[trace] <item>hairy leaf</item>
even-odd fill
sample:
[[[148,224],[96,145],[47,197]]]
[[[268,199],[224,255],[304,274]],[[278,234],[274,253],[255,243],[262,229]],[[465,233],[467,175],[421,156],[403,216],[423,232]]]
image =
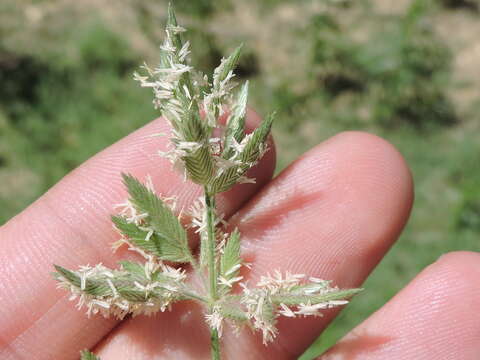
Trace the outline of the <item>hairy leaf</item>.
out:
[[[234,305],[222,304],[220,308],[220,313],[225,317],[239,322],[243,322],[248,320],[248,315],[237,306]]]
[[[185,109],[184,110],[184,114],[181,121],[178,125],[178,130],[182,135],[183,140],[190,142],[195,142],[200,143],[204,142],[208,139],[208,135],[206,126],[200,117],[199,113],[197,108],[193,109],[189,109],[189,100],[184,97],[180,90],[175,92],[177,98],[179,99]]]
[[[160,241],[155,234],[151,236],[149,240],[146,240],[148,232],[139,228],[138,226],[133,223],[127,222],[123,217],[119,216],[112,216],[111,219],[117,229],[127,238],[130,243],[151,255],[153,255],[161,259],[163,255],[161,248]]]
[[[272,296],[272,302],[276,304],[282,303],[286,305],[296,305],[308,303],[313,304],[311,305],[337,300],[346,300],[350,298],[361,291],[363,289],[344,289],[346,290],[338,289],[340,290],[329,291],[324,294],[300,295],[290,294],[286,294],[276,295]]]
[[[136,278],[140,280],[146,280],[147,278],[145,271],[145,268],[143,264],[127,261],[120,261],[119,263],[124,270],[129,273],[132,277],[132,278]]]
[[[240,155],[241,165],[236,165],[231,167],[224,171],[221,175],[216,177],[209,185],[211,193],[220,193],[228,190],[238,182],[240,177],[245,175],[246,173],[260,158],[266,145],[266,140],[271,128],[274,117],[274,113],[268,116],[249,138]]]
[[[149,240],[146,240],[147,232],[139,228],[134,224],[130,224],[120,217],[113,217],[112,219],[119,229],[123,233],[136,245],[150,252],[164,260],[179,262],[189,262],[192,258],[187,239],[187,234],[180,222],[169,207],[154,193],[132,176],[123,174],[124,183],[127,186],[131,201],[140,212],[144,212],[148,214],[146,221],[150,227],[154,229],[154,233]]]
[[[86,279],[85,283],[85,287],[83,291],[88,294],[95,296],[111,296],[112,292],[107,282],[94,279]],[[81,287],[81,277],[74,272],[64,268],[58,265],[53,265],[58,272],[54,274],[57,279],[61,276],[65,278],[69,283],[76,287],[80,289]]]
[[[213,175],[214,171],[214,164],[210,150],[207,145],[202,145],[201,148],[189,155],[184,157],[183,158],[188,175],[191,180],[196,183],[201,185],[205,185],[209,182]]]
[[[236,228],[231,234],[228,241],[225,246],[224,251],[220,259],[220,276],[224,278],[227,282],[234,278],[239,276],[240,271],[238,266],[241,264],[240,249],[240,233]],[[224,284],[220,286],[220,291],[228,293],[230,289],[230,287]]]
[[[248,94],[248,86],[249,84],[247,80],[242,87],[239,93],[235,103],[231,111],[227,124],[224,140],[224,145],[223,156],[226,160],[233,154],[233,150],[232,145],[233,141],[240,143],[244,136],[244,132],[246,109]]]
[[[247,143],[241,154],[241,158],[244,163],[251,164],[257,162],[262,153],[262,150],[266,143],[267,137],[270,132],[271,128],[275,115],[275,113],[271,113],[267,118],[263,120],[259,127],[255,130]]]
[[[119,287],[118,292],[121,296],[123,298],[131,302],[135,302],[139,303],[146,302],[150,297],[154,297],[154,294],[152,293],[147,296],[144,291],[138,289],[132,286],[126,287],[127,286],[120,288]]]
[[[229,57],[222,61],[220,65],[214,70],[214,85],[213,83],[214,88],[218,88],[221,81],[225,80],[230,71],[233,71],[239,59],[243,45],[243,43],[237,47]]]
[[[225,171],[219,176],[214,179],[209,186],[210,192],[214,194],[222,192],[227,191],[237,183],[240,177],[246,172],[247,166],[240,165],[236,165],[231,167]]]
[[[151,279],[147,279],[143,265],[124,261],[122,264],[123,271],[109,270],[110,275],[102,274],[97,274],[89,275],[85,280],[85,288],[81,290],[81,276],[77,273],[66,269],[60,266],[55,265],[57,272],[55,275],[58,281],[62,277],[72,285],[87,294],[100,298],[106,298],[114,296],[118,293],[122,298],[132,302],[137,302],[142,303],[147,301],[152,298],[161,298],[166,289],[171,287],[172,281],[177,281],[157,272],[152,274]],[[154,290],[147,292],[138,287],[139,284],[144,286],[153,282],[158,285]]]
[[[168,14],[166,28],[167,26],[167,30],[173,28],[177,27],[178,25],[176,17],[173,6],[169,3],[168,10]],[[180,33],[171,32],[171,36],[173,44],[178,50],[183,46],[183,42]]]

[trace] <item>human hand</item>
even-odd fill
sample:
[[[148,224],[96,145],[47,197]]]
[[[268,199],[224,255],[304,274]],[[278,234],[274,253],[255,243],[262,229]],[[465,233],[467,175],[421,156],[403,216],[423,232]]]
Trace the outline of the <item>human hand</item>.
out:
[[[208,330],[196,305],[179,303],[172,311],[149,318],[141,316],[121,322],[96,316],[89,319],[68,301],[68,294],[55,288],[56,282],[49,276],[54,262],[73,269],[82,264],[102,262],[109,267],[129,254],[119,251],[112,257],[110,247],[119,238],[110,221],[113,206],[127,197],[119,173],[127,172],[141,179],[150,174],[159,193],[179,196],[179,206],[187,206],[201,193],[199,187],[182,181],[181,176],[172,172],[170,163],[155,154],[165,147],[169,139],[149,137],[152,133],[169,132],[166,123],[160,119],[153,122],[92,158],[66,177],[35,203],[0,229],[0,359],[76,359],[80,349],[95,347],[95,352],[103,359],[200,359],[209,357]],[[265,273],[277,269],[332,279],[335,285],[346,288],[359,287],[400,233],[409,215],[413,196],[410,173],[399,153],[389,144],[375,136],[362,133],[344,133],[334,137],[303,155],[272,181],[275,158],[274,150],[267,153],[252,174],[258,183],[241,185],[219,196],[217,201],[220,209],[241,232],[244,258],[253,265],[247,276],[253,284]],[[464,252],[447,255],[426,269],[393,299],[328,352],[321,359],[437,359],[478,359],[480,352],[480,322],[476,313],[480,305],[480,258],[478,254]],[[322,319],[279,319],[279,337],[266,348],[259,337],[246,329],[237,337],[226,329],[223,339],[225,359],[291,359],[301,354],[338,312],[332,308]],[[248,121],[253,129],[259,119],[250,112]]]

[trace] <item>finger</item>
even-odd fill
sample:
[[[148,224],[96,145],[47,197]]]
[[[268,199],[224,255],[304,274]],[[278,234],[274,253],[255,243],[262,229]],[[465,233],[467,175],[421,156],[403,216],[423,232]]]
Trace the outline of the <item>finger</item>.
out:
[[[341,288],[359,287],[397,238],[409,217],[413,196],[411,175],[403,159],[396,149],[384,140],[366,133],[349,132],[338,135],[306,154],[260,192],[232,221],[237,224],[247,240],[243,243],[245,256],[253,265],[250,275],[250,283],[256,283],[261,276],[275,269],[305,274],[330,280]],[[263,346],[259,337],[244,336],[241,342],[230,336],[226,341],[231,355],[237,353],[240,347],[250,348],[257,359],[281,359],[298,357],[328,324],[339,310],[335,309],[326,313],[323,318],[280,318],[278,323],[279,335],[273,344],[267,347]]]
[[[337,136],[307,153],[266,186],[231,220],[232,226],[238,226],[243,235],[242,242],[246,261],[253,263],[249,276],[251,286],[263,275],[275,269],[286,270],[334,280],[341,287],[358,287],[397,237],[408,217],[412,200],[412,187],[410,174],[402,158],[393,147],[377,137],[361,133],[345,133]],[[138,318],[125,323],[115,330],[100,347],[100,354],[104,360],[126,358],[121,355],[129,353],[129,358],[142,359],[200,359],[208,356],[208,332],[198,308],[188,308],[188,313],[184,319],[180,311],[174,310],[174,314],[161,314],[155,318]],[[279,320],[280,337],[268,347],[263,346],[261,338],[257,335],[253,336],[247,328],[239,338],[227,330],[222,338],[224,357],[230,359],[276,359],[297,358],[332,318],[333,311],[322,319]],[[187,320],[199,321],[194,327]],[[199,337],[191,329],[198,329]]]
[[[404,360],[420,360],[424,359],[447,360],[451,359],[466,360],[475,360],[479,358],[480,350],[480,316],[478,312],[480,305],[480,253],[459,252],[445,255],[418,275],[410,284],[384,306],[355,329],[319,359],[326,360],[373,360],[377,359]]]
[[[165,121],[158,119],[95,156],[70,174],[30,207],[1,228],[0,277],[0,357],[9,358],[23,357],[40,359],[55,358],[60,354],[62,359],[75,358],[79,355],[76,349],[90,346],[115,325],[115,321],[98,318],[88,320],[83,312],[79,312],[67,300],[68,294],[55,288],[56,283],[50,276],[53,262],[72,269],[81,264],[93,264],[101,262],[114,267],[119,255],[112,256],[111,245],[118,237],[111,224],[110,217],[114,206],[125,199],[126,193],[119,174],[126,171],[143,180],[147,174],[151,175],[157,192],[167,196],[177,195],[180,208],[186,206],[198,197],[201,192],[200,187],[183,181],[182,176],[172,171],[170,163],[158,156],[157,152],[167,150],[168,138],[150,136],[156,133],[169,133],[169,128]],[[270,151],[251,175],[257,179],[256,185],[247,184],[238,186],[218,198],[219,207],[227,216],[235,210],[271,177],[274,167],[274,151]],[[247,128],[255,127],[260,118],[250,111],[247,118]]]

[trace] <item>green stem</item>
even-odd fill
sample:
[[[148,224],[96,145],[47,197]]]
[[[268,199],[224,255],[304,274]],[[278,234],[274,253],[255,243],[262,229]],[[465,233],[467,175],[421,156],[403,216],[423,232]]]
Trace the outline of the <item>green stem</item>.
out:
[[[202,296],[196,294],[192,292],[187,291],[183,290],[185,291],[182,291],[182,295],[187,299],[192,300],[196,300],[205,303],[209,303],[208,299],[207,299]]]
[[[218,333],[216,329],[212,329],[211,332],[211,356],[212,360],[220,360],[220,349],[219,338]]]
[[[217,286],[217,273],[215,255],[216,242],[215,229],[215,200],[214,195],[210,195],[206,187],[205,190],[205,200],[207,215],[207,228],[208,238],[207,245],[208,249],[207,254],[208,269],[209,283],[210,311],[213,311],[213,306],[218,299]],[[211,329],[211,348],[212,360],[220,360],[220,351],[219,336],[216,329]]]
[[[207,255],[208,271],[210,287],[210,297],[213,302],[217,300],[217,279],[215,259],[215,249],[216,245],[215,232],[215,200],[213,196],[210,196],[205,190],[205,199],[207,215],[207,226],[208,240],[207,244],[208,248]]]

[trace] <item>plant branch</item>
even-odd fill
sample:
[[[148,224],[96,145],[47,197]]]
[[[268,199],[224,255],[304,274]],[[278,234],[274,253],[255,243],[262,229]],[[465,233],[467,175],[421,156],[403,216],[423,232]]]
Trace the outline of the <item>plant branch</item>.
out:
[[[214,195],[210,195],[206,187],[204,188],[205,196],[205,201],[207,216],[207,231],[208,235],[207,246],[207,258],[209,282],[210,286],[209,289],[210,311],[212,311],[214,303],[218,300],[217,283],[218,279],[215,253],[216,244],[215,227],[215,200]],[[211,328],[211,340],[212,360],[220,360],[220,350],[218,330]]]

